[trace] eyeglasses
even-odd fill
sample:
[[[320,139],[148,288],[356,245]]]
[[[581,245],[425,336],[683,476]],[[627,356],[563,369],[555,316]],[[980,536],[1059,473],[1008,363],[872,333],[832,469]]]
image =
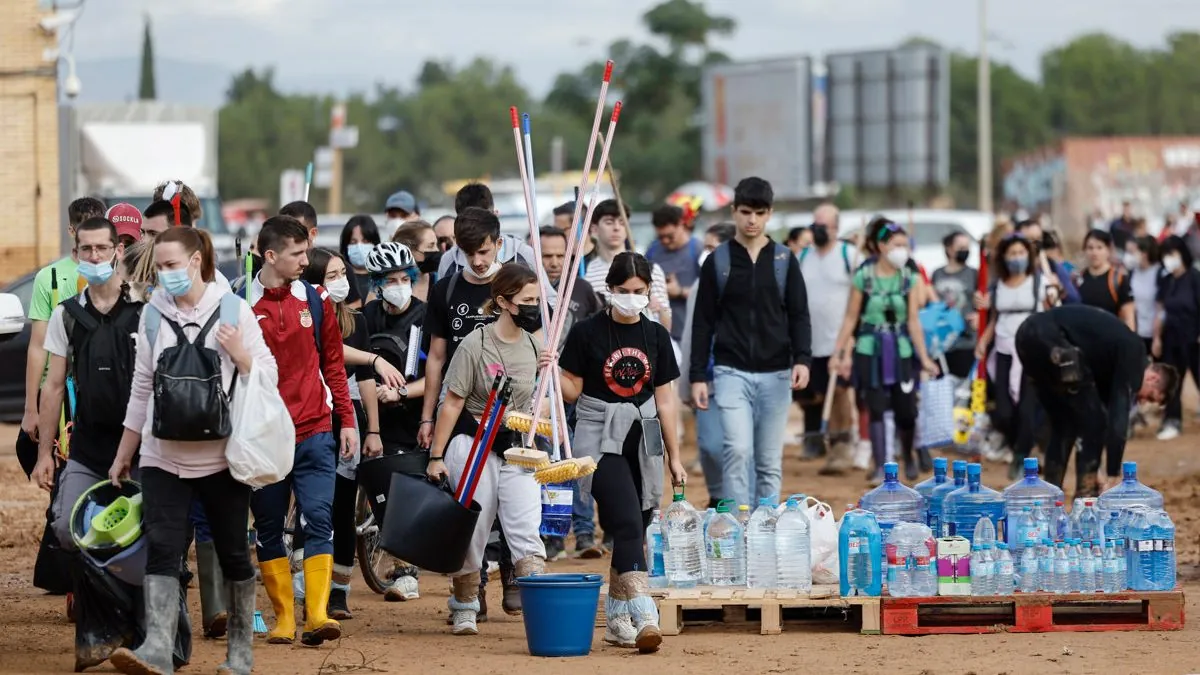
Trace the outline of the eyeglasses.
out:
[[[115,249],[115,247],[111,245],[100,245],[96,246],[88,245],[78,247],[79,253],[85,256],[90,256],[93,254],[97,254],[102,256],[106,256],[112,253]]]

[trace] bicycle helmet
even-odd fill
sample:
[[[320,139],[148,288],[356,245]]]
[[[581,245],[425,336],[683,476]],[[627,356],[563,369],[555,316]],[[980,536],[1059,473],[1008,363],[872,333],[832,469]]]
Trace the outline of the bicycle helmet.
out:
[[[382,277],[396,271],[407,271],[414,274],[417,270],[417,265],[410,249],[406,246],[397,242],[384,242],[374,247],[367,257],[366,268],[372,277]]]

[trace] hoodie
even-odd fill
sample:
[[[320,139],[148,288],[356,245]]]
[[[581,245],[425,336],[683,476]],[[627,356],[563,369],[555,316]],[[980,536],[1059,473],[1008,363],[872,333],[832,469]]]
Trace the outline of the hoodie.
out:
[[[502,233],[498,244],[499,248],[496,259],[500,264],[511,262],[516,259],[537,271],[541,265],[535,266],[535,263],[539,263],[531,246],[525,243],[518,237]],[[443,279],[469,266],[465,253],[455,245],[443,255],[439,264],[437,279]]]
[[[143,312],[137,335],[137,348],[130,398],[124,422],[126,428],[141,434],[140,466],[157,468],[184,478],[199,478],[227,470],[225,455],[227,440],[195,442],[165,441],[153,437],[153,375],[160,353],[178,343],[175,334],[164,322],[158,331],[156,344],[148,346],[145,328],[145,316]],[[175,299],[160,288],[151,294],[150,303],[159,310],[163,318],[184,326],[183,331],[192,340],[200,329],[219,308],[221,297],[227,293],[218,283],[208,283],[204,294],[196,307],[188,311],[181,310],[176,304]],[[249,305],[242,303],[239,319],[243,345],[252,359],[254,369],[262,369],[272,382],[277,381],[278,373],[275,359],[264,341],[262,332]],[[216,339],[218,326],[214,326],[206,337],[205,346],[217,351],[220,356],[223,388],[229,390],[235,371],[235,365]]]

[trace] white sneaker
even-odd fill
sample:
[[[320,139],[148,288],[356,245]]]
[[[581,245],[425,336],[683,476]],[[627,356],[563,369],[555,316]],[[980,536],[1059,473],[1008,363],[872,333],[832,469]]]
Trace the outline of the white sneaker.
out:
[[[1157,435],[1157,439],[1161,441],[1169,441],[1177,438],[1180,434],[1179,428],[1173,424],[1167,424],[1161,429]]]
[[[384,594],[385,600],[392,602],[416,600],[420,598],[418,580],[411,576],[406,575],[397,578],[387,589]]]
[[[497,561],[488,561],[486,569],[489,576],[495,574],[499,572],[499,565]]]
[[[853,454],[853,464],[854,468],[861,470],[869,469],[871,465],[871,446],[869,441],[861,440],[856,445]]]
[[[619,647],[628,648],[636,648],[637,630],[633,627],[632,619],[629,614],[620,615],[607,617],[604,640],[608,643]]]
[[[451,618],[453,623],[452,634],[457,635],[477,635],[478,631],[476,619],[477,615],[477,611],[466,609],[453,611]]]

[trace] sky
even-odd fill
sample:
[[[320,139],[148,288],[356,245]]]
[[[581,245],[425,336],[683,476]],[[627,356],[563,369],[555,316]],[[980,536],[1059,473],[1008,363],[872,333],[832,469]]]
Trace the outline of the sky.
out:
[[[605,57],[608,44],[620,38],[649,39],[640,17],[656,0],[501,0],[441,0],[432,3],[403,0],[86,0],[74,30],[73,49],[88,100],[121,100],[134,92],[144,13],[152,17],[160,89],[216,105],[231,74],[248,67],[274,66],[278,85],[286,91],[334,93],[372,90],[376,81],[410,88],[422,63],[428,59],[450,59],[462,64],[480,55],[514,66],[519,79],[536,95],[547,92],[557,74]],[[918,34],[955,49],[977,52],[979,28],[977,0],[706,0],[708,11],[737,19],[738,32],[713,44],[737,60],[887,48]],[[988,16],[993,58],[1010,63],[1028,77],[1038,78],[1040,53],[1083,33],[1104,30],[1142,47],[1159,47],[1170,30],[1200,30],[1200,0],[989,0]],[[174,75],[187,81],[162,85]]]

